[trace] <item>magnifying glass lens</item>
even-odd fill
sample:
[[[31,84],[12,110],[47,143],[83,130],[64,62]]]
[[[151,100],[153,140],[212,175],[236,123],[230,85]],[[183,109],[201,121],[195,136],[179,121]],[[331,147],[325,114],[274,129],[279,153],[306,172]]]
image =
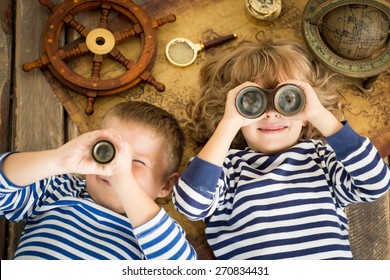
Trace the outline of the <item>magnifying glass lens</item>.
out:
[[[302,109],[304,105],[305,101],[303,100],[304,96],[302,92],[299,88],[295,87],[288,87],[288,86],[280,89],[280,90],[276,95],[276,99],[278,110],[284,115],[293,115],[299,113]]]
[[[195,53],[192,47],[187,43],[183,41],[176,41],[169,45],[168,50],[168,54],[171,60],[176,63],[180,65],[183,64],[183,65],[189,63],[193,58],[195,54]]]
[[[237,94],[236,101],[236,107],[239,113],[248,118],[257,118],[263,114],[267,105],[267,100],[264,92],[260,89],[256,87],[249,86],[244,88]]]

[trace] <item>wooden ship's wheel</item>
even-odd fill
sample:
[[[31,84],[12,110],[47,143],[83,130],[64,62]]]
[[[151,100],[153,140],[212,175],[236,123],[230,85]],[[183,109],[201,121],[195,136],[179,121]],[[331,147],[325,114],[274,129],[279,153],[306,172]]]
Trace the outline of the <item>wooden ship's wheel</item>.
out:
[[[43,55],[34,61],[23,64],[23,71],[30,71],[36,68],[48,68],[57,79],[73,90],[87,97],[87,104],[85,110],[86,114],[92,114],[95,100],[98,96],[104,96],[119,93],[144,81],[152,85],[160,92],[165,90],[164,84],[157,82],[150,72],[155,60],[157,52],[157,41],[154,29],[168,22],[173,22],[177,19],[172,14],[156,20],[151,20],[145,11],[138,5],[129,0],[106,0],[100,1],[76,0],[66,0],[61,4],[57,5],[48,0],[39,0],[39,2],[50,10],[51,14],[45,26],[43,41]],[[136,59],[127,58],[120,49],[118,45],[128,39],[134,39],[141,42],[140,52]],[[91,56],[91,70],[88,77],[74,71],[68,62],[85,56]],[[102,79],[101,73],[104,62],[108,59],[120,64],[124,69],[119,76]],[[82,13],[90,11],[100,11],[97,27],[89,27],[81,23]],[[60,34],[65,27],[74,29],[81,37],[61,47]]]

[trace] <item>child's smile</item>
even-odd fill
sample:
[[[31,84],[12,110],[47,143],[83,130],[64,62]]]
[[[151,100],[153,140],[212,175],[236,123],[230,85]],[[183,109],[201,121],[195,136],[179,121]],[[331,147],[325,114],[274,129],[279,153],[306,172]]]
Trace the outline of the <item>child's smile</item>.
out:
[[[269,134],[281,133],[282,132],[286,129],[288,128],[288,127],[284,125],[274,124],[270,124],[268,125],[262,126],[258,128],[258,130],[264,133]]]

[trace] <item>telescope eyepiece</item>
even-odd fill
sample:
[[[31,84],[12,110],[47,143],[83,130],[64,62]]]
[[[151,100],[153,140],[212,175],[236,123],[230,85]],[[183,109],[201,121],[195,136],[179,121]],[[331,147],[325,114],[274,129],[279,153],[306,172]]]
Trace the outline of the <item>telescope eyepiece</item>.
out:
[[[92,157],[97,163],[102,164],[107,164],[113,160],[116,152],[114,144],[107,140],[100,140],[94,144],[91,150],[91,155]]]

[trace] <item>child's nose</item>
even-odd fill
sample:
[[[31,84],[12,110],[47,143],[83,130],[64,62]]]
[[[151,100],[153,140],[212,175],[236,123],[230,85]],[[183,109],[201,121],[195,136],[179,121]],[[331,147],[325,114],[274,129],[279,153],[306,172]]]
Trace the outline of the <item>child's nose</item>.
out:
[[[281,114],[274,109],[272,108],[268,109],[267,109],[265,113],[265,117],[267,118],[271,118],[272,117],[277,118],[281,117]]]

